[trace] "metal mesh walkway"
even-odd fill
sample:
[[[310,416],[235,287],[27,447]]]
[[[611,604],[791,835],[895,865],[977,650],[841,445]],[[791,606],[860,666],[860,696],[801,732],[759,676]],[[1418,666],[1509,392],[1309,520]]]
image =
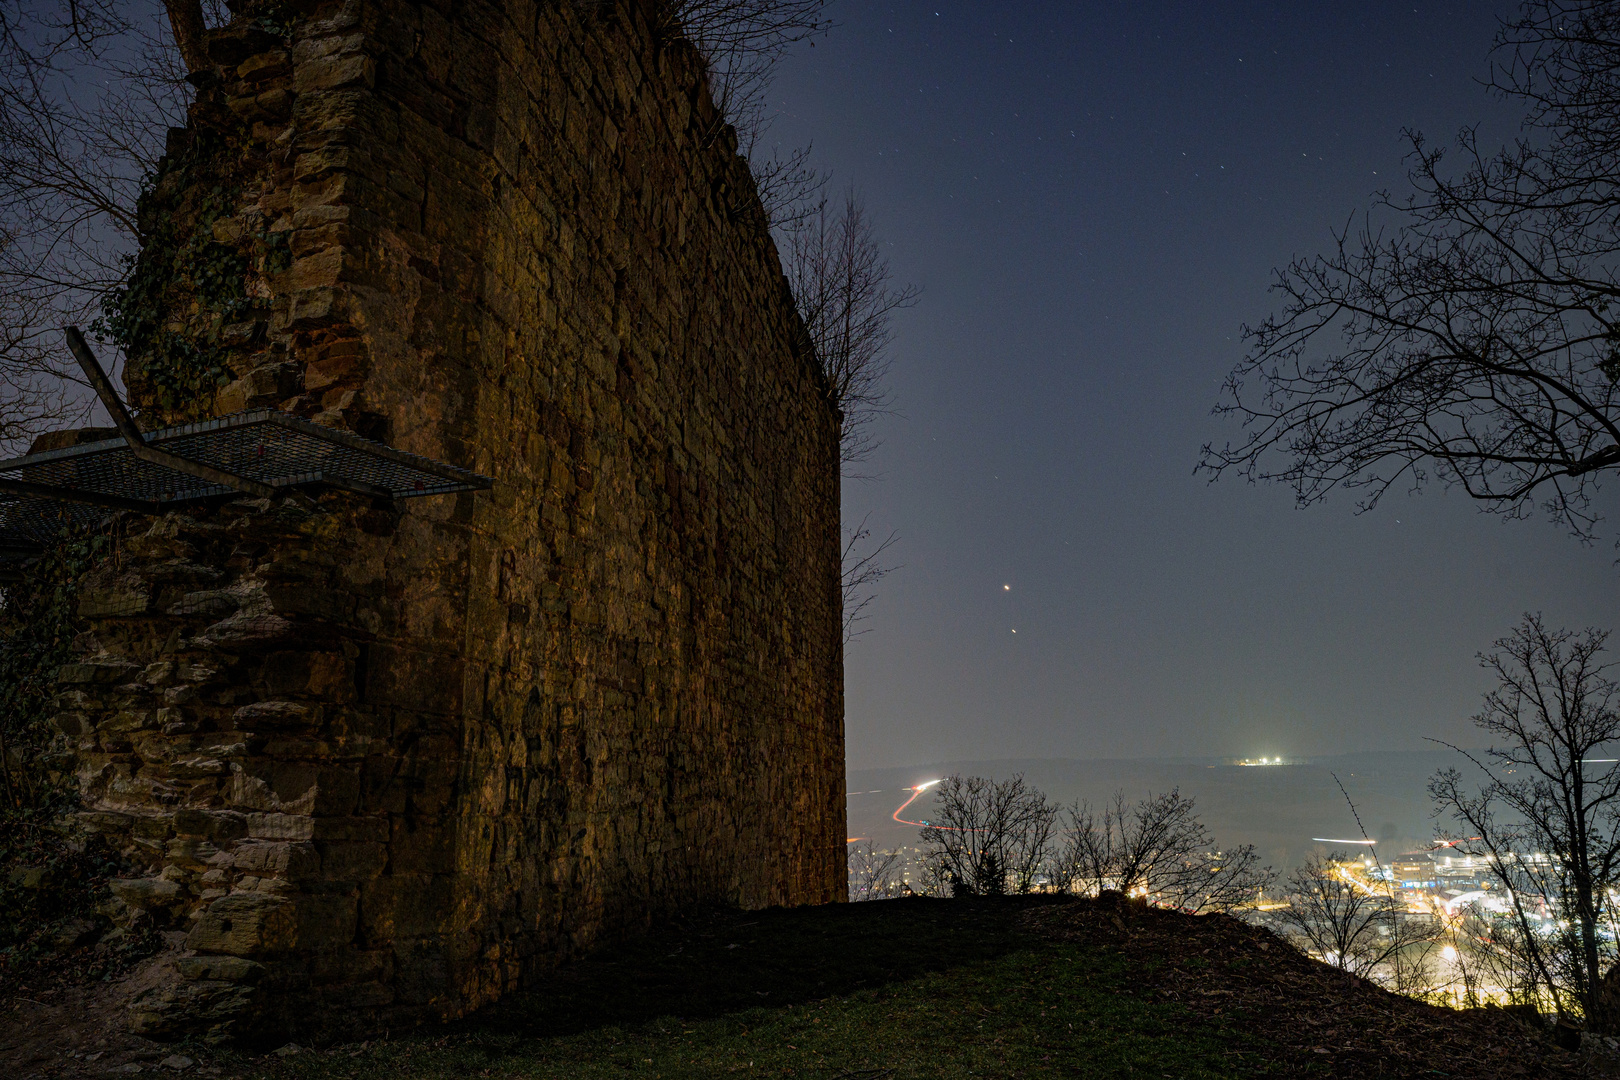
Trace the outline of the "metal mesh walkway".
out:
[[[164,453],[279,489],[318,485],[343,488],[393,500],[490,488],[490,478],[277,411],[258,410],[142,434],[145,445]],[[117,507],[159,513],[171,506],[237,494],[232,487],[138,458],[124,438],[113,438],[0,462],[0,487],[10,482],[11,492],[0,491],[0,556],[37,550],[67,528],[95,523]]]

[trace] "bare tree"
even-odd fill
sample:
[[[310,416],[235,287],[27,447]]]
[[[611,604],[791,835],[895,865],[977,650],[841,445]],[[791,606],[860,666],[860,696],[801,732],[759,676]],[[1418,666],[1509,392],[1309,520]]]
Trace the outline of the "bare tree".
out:
[[[1473,721],[1492,741],[1483,755],[1457,750],[1481,772],[1480,786],[1471,787],[1456,768],[1440,772],[1429,782],[1430,795],[1458,826],[1457,850],[1484,858],[1510,902],[1511,917],[1500,926],[1504,949],[1521,960],[1538,992],[1555,1002],[1560,1015],[1583,1017],[1594,1030],[1609,1030],[1620,1024],[1620,1017],[1607,1015],[1601,989],[1604,971],[1616,960],[1614,894],[1620,887],[1620,766],[1612,760],[1620,734],[1619,687],[1606,674],[1614,666],[1603,661],[1608,632],[1589,629],[1580,634],[1547,628],[1539,616],[1529,615],[1480,662],[1498,681]]]
[[[745,150],[756,185],[757,193],[767,221],[780,248],[785,247],[792,234],[806,226],[818,211],[825,186],[830,177],[812,165],[809,158],[813,149],[809,146],[786,149],[778,144],[767,146],[761,130]]]
[[[1057,809],[1042,793],[1026,784],[1020,774],[1000,783],[983,777],[952,776],[945,779],[935,790],[938,820],[930,820],[921,831],[921,839],[935,875],[951,883],[954,895],[1002,895],[1008,891],[1029,892],[1035,887],[1047,864]]]
[[[866,517],[854,528],[846,531],[842,560],[842,584],[844,639],[846,643],[865,630],[855,628],[867,618],[866,610],[875,597],[875,585],[895,568],[884,560],[885,553],[899,538],[892,533],[880,543],[872,544]]]
[[[1058,805],[1049,803],[1044,793],[1029,788],[1015,819],[1015,827],[1009,832],[1002,859],[1011,892],[1027,894],[1044,884],[1050,884],[1050,873],[1059,813]]]
[[[1501,997],[1509,1004],[1539,1006],[1544,1003],[1537,995],[1533,967],[1518,946],[1518,936],[1511,916],[1470,907],[1442,920],[1440,935],[1434,943],[1444,947],[1443,968],[1436,990],[1425,996],[1462,1008],[1479,1008],[1491,1003],[1502,1004]]]
[[[840,211],[822,194],[828,177],[811,165],[809,146],[786,150],[766,140],[770,119],[766,98],[773,69],[790,47],[827,31],[824,0],[674,0],[663,7],[665,32],[681,34],[696,47],[708,67],[709,87],[721,121],[734,127],[740,152],[749,159],[759,198],[780,250],[796,304],[827,383],[830,401],[840,417],[840,459],[846,471],[876,448],[868,425],[892,403],[885,385],[892,314],[915,303],[916,289],[891,287],[889,266],[855,190],[847,191]],[[845,641],[856,635],[877,581],[894,569],[881,556],[898,539],[893,533],[875,542],[864,522],[846,531],[843,570]]]
[[[1346,868],[1349,858],[1343,851],[1326,854],[1316,853],[1291,874],[1287,882],[1289,906],[1274,913],[1273,918],[1307,951],[1328,964],[1351,973],[1386,983],[1390,988],[1418,996],[1432,986],[1430,961],[1436,941],[1432,918],[1404,911],[1384,883],[1371,884]]]
[[[767,221],[779,237],[802,225],[812,213],[827,176],[810,164],[811,147],[785,148],[768,140],[771,117],[766,99],[776,65],[792,46],[826,33],[832,24],[824,17],[825,0],[674,0],[663,5],[661,31],[681,36],[691,43],[705,60],[709,89],[718,114],[718,124],[709,137],[717,135],[721,124],[732,126],[741,155],[748,159]]]
[[[831,403],[841,416],[840,441],[841,457],[846,470],[866,458],[876,446],[868,425],[891,409],[892,399],[884,383],[892,362],[888,350],[893,334],[892,315],[916,303],[917,289],[891,285],[891,271],[863,204],[853,188],[847,190],[840,207],[823,198],[802,226],[787,235],[786,272],[817,359],[826,378]]]
[[[1069,807],[1066,843],[1058,863],[1059,885],[1093,895],[1109,889],[1146,898],[1152,903],[1192,912],[1229,911],[1250,903],[1276,877],[1269,867],[1262,867],[1252,844],[1222,851],[1196,814],[1193,800],[1173,791],[1127,804],[1123,793],[1116,793],[1113,803],[1098,810],[1083,802]]]
[[[902,860],[899,851],[880,851],[871,839],[849,846],[847,856],[849,901],[854,902],[893,898],[902,894],[904,888],[900,875]]]
[[[1620,122],[1620,4],[1612,0],[1532,0],[1499,35],[1494,89],[1529,108],[1522,138],[1493,155],[1466,129],[1456,143],[1462,166],[1453,173],[1445,152],[1411,131],[1410,195],[1381,194],[1367,219],[1340,232],[1331,253],[1295,262],[1275,276],[1282,310],[1245,331],[1250,351],[1229,377],[1218,412],[1239,416],[1249,433],[1238,445],[1205,446],[1201,466],[1214,478],[1228,472],[1290,484],[1300,504],[1314,503],[1339,486],[1362,490],[1365,510],[1396,482],[1416,487],[1432,479],[1462,488],[1491,511],[1522,518],[1540,501],[1549,515],[1583,538],[1592,538],[1598,518],[1590,499],[1600,478],[1620,468]]]
[[[877,444],[869,425],[891,408],[887,382],[893,313],[915,304],[917,293],[913,287],[895,288],[890,283],[890,270],[863,206],[853,189],[847,190],[840,211],[822,197],[791,229],[778,230],[785,245],[788,279],[813,350],[825,378],[830,401],[840,420],[840,459],[847,474],[873,451]],[[855,528],[846,530],[843,564],[845,640],[849,640],[872,599],[874,584],[893,569],[882,557],[897,540],[895,533],[874,542],[864,520]]]
[[[68,0],[30,4],[0,0],[0,444],[11,449],[48,426],[84,416],[92,399],[74,386],[78,379],[59,340],[61,325],[92,322],[106,297],[123,282],[138,243],[135,201],[163,151],[166,130],[183,122],[191,91],[175,37],[187,39],[190,59],[199,59],[204,12],[194,0],[169,0],[165,9],[148,0]]]
[[[774,66],[792,46],[825,32],[831,24],[824,18],[825,0],[668,0],[662,6],[663,32],[680,34],[694,46],[707,64],[710,93],[722,121],[736,129],[740,150],[750,158],[768,122],[766,99]]]

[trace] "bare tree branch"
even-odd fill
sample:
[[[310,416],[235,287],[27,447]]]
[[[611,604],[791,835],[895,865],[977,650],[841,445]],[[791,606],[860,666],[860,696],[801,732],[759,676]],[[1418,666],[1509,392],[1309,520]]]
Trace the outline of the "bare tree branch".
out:
[[[1195,811],[1194,801],[1175,790],[1132,804],[1117,792],[1113,802],[1099,809],[1082,802],[1068,808],[1067,844],[1059,858],[1055,875],[1058,885],[1094,895],[1109,889],[1189,912],[1230,911],[1250,903],[1276,877],[1269,867],[1262,867],[1252,844],[1221,851]]]
[[[1458,170],[1419,133],[1409,132],[1411,193],[1401,200],[1384,194],[1369,214],[1338,233],[1331,253],[1295,262],[1275,275],[1282,310],[1244,332],[1250,351],[1229,377],[1217,412],[1240,417],[1248,433],[1240,443],[1205,447],[1200,467],[1213,478],[1227,473],[1287,483],[1301,504],[1315,503],[1339,486],[1362,490],[1361,509],[1371,508],[1393,484],[1416,487],[1433,480],[1460,487],[1494,513],[1522,518],[1537,505],[1584,540],[1592,538],[1600,518],[1591,501],[1600,479],[1620,468],[1620,329],[1615,306],[1620,290],[1620,141],[1609,105],[1620,98],[1620,3],[1533,0],[1499,38],[1495,87],[1530,106],[1523,139],[1491,155],[1469,129],[1457,137]]]
[[[872,840],[850,845],[847,853],[848,871],[848,900],[858,902],[894,898],[904,894],[905,888],[900,876],[902,862],[900,852],[879,850]]]
[[[1580,634],[1548,628],[1538,615],[1529,615],[1480,662],[1498,681],[1473,722],[1493,740],[1483,756],[1457,751],[1483,775],[1480,787],[1469,786],[1456,768],[1439,772],[1429,783],[1430,795],[1457,825],[1456,849],[1483,858],[1510,901],[1509,916],[1500,927],[1506,948],[1524,967],[1523,978],[1556,1003],[1560,1015],[1584,1016],[1589,1027],[1606,1031],[1620,1024],[1601,992],[1604,973],[1616,961],[1614,893],[1620,886],[1620,767],[1611,760],[1620,737],[1620,687],[1606,675],[1613,665],[1603,662],[1608,632],[1589,629]]]
[[[855,528],[846,532],[842,560],[842,583],[844,638],[846,643],[865,631],[856,627],[868,617],[866,608],[875,600],[875,584],[898,567],[888,564],[884,559],[885,552],[898,541],[898,535],[892,532],[879,543],[872,543],[866,517]]]
[[[891,410],[892,400],[885,383],[892,361],[889,354],[894,313],[914,305],[919,292],[913,287],[892,288],[890,270],[863,204],[853,189],[848,189],[838,209],[822,198],[801,226],[787,235],[787,275],[812,345],[827,382],[831,402],[841,415],[841,458],[846,469],[867,458],[876,446],[869,424]]]
[[[91,405],[61,344],[59,326],[94,322],[106,297],[123,282],[139,243],[135,208],[142,184],[162,154],[167,128],[182,124],[190,93],[161,8],[138,0],[90,0],[32,5],[0,0],[0,446],[13,450],[44,429],[84,417]]]
[[[1041,792],[1027,785],[1020,774],[1000,783],[981,777],[952,776],[942,781],[935,792],[938,819],[925,825],[920,835],[935,876],[948,882],[954,895],[1001,895],[1009,891],[1027,894],[1045,874],[1050,856],[1057,810]]]
[[[1420,993],[1432,988],[1428,962],[1436,944],[1437,928],[1433,917],[1406,911],[1384,883],[1372,884],[1345,869],[1350,860],[1344,852],[1316,853],[1290,875],[1287,882],[1289,905],[1272,916],[1304,950],[1332,966],[1380,982],[1403,993]]]
[[[824,18],[825,0],[669,0],[662,6],[663,32],[682,36],[694,46],[707,64],[710,92],[722,122],[731,124],[737,133],[740,150],[750,158],[767,125],[766,98],[774,66],[793,45],[824,33],[832,25]]]

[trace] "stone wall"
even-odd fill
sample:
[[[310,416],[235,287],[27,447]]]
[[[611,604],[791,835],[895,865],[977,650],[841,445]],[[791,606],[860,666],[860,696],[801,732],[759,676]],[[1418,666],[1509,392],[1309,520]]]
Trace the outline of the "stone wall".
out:
[[[182,981],[135,1003],[139,1030],[283,1038],[330,1024],[454,1015],[498,997],[560,958],[678,907],[828,903],[845,895],[837,421],[803,337],[746,165],[713,108],[694,52],[666,35],[643,3],[338,1],[239,10],[210,43],[216,65],[142,212],[149,238],[127,307],[130,389],[147,422],[272,405],[493,476],[493,491],[390,505],[330,492],[316,509],[251,502],[122,523],[119,550],[84,586],[82,661],[63,668],[60,724],[76,745],[87,821],[149,870],[116,886],[127,917],[187,930]]]

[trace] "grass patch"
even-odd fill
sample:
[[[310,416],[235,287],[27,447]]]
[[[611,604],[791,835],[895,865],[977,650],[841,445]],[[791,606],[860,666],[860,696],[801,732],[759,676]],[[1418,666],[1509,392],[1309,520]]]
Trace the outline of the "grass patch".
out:
[[[677,927],[559,971],[547,987],[516,997],[463,1022],[403,1039],[233,1062],[233,1073],[271,1078],[543,1078],[763,1076],[905,1078],[956,1076],[1037,1077],[1212,1077],[1266,1075],[1272,1069],[1245,1033],[1144,992],[1141,966],[1115,950],[1033,937],[1016,917],[1017,902],[908,900],[715,917]]]

